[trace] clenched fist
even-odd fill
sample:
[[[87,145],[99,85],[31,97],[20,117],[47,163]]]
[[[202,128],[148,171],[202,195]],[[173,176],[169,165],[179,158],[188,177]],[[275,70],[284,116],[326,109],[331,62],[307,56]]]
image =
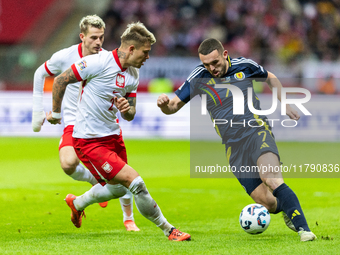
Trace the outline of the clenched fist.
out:
[[[157,100],[157,106],[161,108],[168,105],[170,101],[169,97],[165,94],[163,94],[159,96]]]
[[[123,97],[119,98],[115,97],[114,99],[114,103],[117,108],[120,112],[124,114],[125,113],[126,113],[130,110],[130,106],[128,101],[127,99]]]

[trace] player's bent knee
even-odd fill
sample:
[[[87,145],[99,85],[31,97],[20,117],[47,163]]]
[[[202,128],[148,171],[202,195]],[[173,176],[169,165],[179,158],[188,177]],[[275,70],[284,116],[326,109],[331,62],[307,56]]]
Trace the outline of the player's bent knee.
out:
[[[129,187],[130,192],[134,195],[139,195],[137,194],[143,193],[147,194],[148,192],[144,182],[140,175],[132,181]]]
[[[65,146],[60,149],[59,154],[60,164],[65,173],[69,175],[73,174],[80,161],[79,160],[72,146]]]
[[[79,160],[76,158],[60,158],[60,163],[61,167],[67,175],[69,175],[73,174],[75,170],[79,163]]]

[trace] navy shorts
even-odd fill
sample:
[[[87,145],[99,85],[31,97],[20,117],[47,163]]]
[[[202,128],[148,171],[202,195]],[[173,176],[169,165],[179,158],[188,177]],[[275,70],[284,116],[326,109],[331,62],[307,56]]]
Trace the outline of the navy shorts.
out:
[[[260,177],[256,167],[258,158],[263,154],[268,152],[272,152],[278,156],[278,160],[280,161],[279,153],[272,132],[265,128],[261,128],[256,131],[251,135],[247,137],[236,143],[226,145],[226,151],[230,166],[234,169],[233,173],[249,195],[263,182]]]

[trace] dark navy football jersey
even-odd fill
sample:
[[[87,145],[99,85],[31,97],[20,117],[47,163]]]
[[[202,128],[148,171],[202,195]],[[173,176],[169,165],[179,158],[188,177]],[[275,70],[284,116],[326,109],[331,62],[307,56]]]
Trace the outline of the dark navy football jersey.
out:
[[[264,68],[253,61],[242,57],[232,59],[228,58],[229,67],[227,73],[222,78],[214,78],[202,64],[195,68],[184,83],[175,93],[183,102],[187,103],[192,98],[198,95],[206,94],[207,104],[207,109],[212,119],[219,120],[226,120],[228,123],[221,121],[216,121],[215,124],[216,131],[221,137],[224,144],[237,142],[257,131],[260,126],[263,126],[270,131],[270,128],[266,116],[253,114],[249,109],[248,104],[248,88],[253,86],[253,80],[262,81],[266,80],[268,73]],[[227,84],[236,86],[242,91],[244,104],[244,115],[235,115],[233,112],[233,93],[227,88],[217,88],[215,84]],[[255,109],[260,110],[260,102],[253,90],[252,91],[253,105]]]

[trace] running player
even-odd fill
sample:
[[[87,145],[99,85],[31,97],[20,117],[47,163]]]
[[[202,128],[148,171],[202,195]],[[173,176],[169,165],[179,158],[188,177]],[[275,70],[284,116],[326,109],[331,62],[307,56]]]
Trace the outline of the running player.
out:
[[[238,170],[243,166],[265,166],[280,167],[278,150],[268,122],[265,116],[257,116],[250,112],[246,100],[244,104],[246,108],[244,115],[233,115],[233,94],[229,92],[227,88],[213,88],[204,82],[205,77],[207,81],[215,78],[217,82],[235,84],[243,93],[245,101],[248,97],[248,87],[252,87],[252,79],[264,79],[271,88],[278,88],[278,99],[281,100],[281,83],[273,73],[267,71],[252,60],[243,58],[231,59],[221,43],[215,39],[205,39],[198,48],[199,57],[203,64],[195,68],[181,87],[175,92],[176,96],[170,100],[167,95],[163,94],[157,100],[158,107],[166,114],[172,114],[178,111],[194,96],[204,94],[206,90],[211,90],[210,94],[216,98],[207,97],[207,109],[213,119],[233,120],[234,124],[256,119],[251,123],[252,127],[240,125],[216,125],[218,131],[226,148],[230,166],[234,166]],[[235,175],[241,184],[256,203],[266,206],[271,213],[283,212],[285,222],[288,227],[299,233],[301,241],[311,241],[316,239],[315,235],[310,231],[298,199],[294,192],[284,183],[281,172],[266,172],[254,173],[246,173],[236,172]],[[286,110],[287,114],[291,119],[297,120],[301,117],[295,110],[288,105]],[[259,101],[253,91],[254,109],[260,109]],[[220,102],[220,104],[215,105],[214,101]]]
[[[60,123],[61,115],[61,106],[66,87],[69,84],[78,81],[83,81],[83,89],[79,99],[75,125],[73,133],[73,141],[76,152],[80,160],[85,164],[101,185],[97,184],[82,195],[77,197],[69,193],[65,199],[72,212],[71,220],[78,229],[82,222],[82,216],[86,207],[91,204],[116,198],[123,196],[129,190],[134,196],[136,205],[141,214],[159,227],[170,240],[175,241],[190,240],[190,235],[178,230],[166,220],[157,204],[150,195],[141,176],[131,167],[127,163],[126,151],[116,113],[120,111],[122,117],[129,121],[133,120],[136,112],[136,93],[139,82],[139,69],[148,58],[151,46],[156,40],[153,34],[141,23],[130,23],[121,37],[121,44],[119,48],[111,52],[103,52],[85,57],[74,64],[55,79],[53,86],[53,112],[47,116],[47,120],[54,125]]]
[[[102,45],[104,40],[104,36],[105,24],[101,18],[96,15],[89,15],[82,18],[80,22],[80,35],[81,43],[59,51],[52,55],[51,59],[47,61],[38,68],[35,73],[34,78],[32,127],[35,132],[39,132],[46,117],[43,106],[43,91],[45,78],[63,72],[75,62],[85,56],[99,53],[102,49]],[[65,98],[63,104],[63,111],[65,127],[63,134],[60,140],[59,151],[60,164],[65,173],[75,180],[89,182],[92,186],[98,183],[89,170],[84,167],[80,162],[74,150],[73,146],[72,135],[76,117],[77,98],[79,93],[79,89],[81,82],[76,82],[68,86],[65,94]],[[124,224],[127,230],[140,231],[134,222],[133,213],[133,205],[132,194],[127,192],[126,196],[119,198],[123,212],[123,218]],[[107,207],[107,201],[103,201],[100,205],[102,207]]]

